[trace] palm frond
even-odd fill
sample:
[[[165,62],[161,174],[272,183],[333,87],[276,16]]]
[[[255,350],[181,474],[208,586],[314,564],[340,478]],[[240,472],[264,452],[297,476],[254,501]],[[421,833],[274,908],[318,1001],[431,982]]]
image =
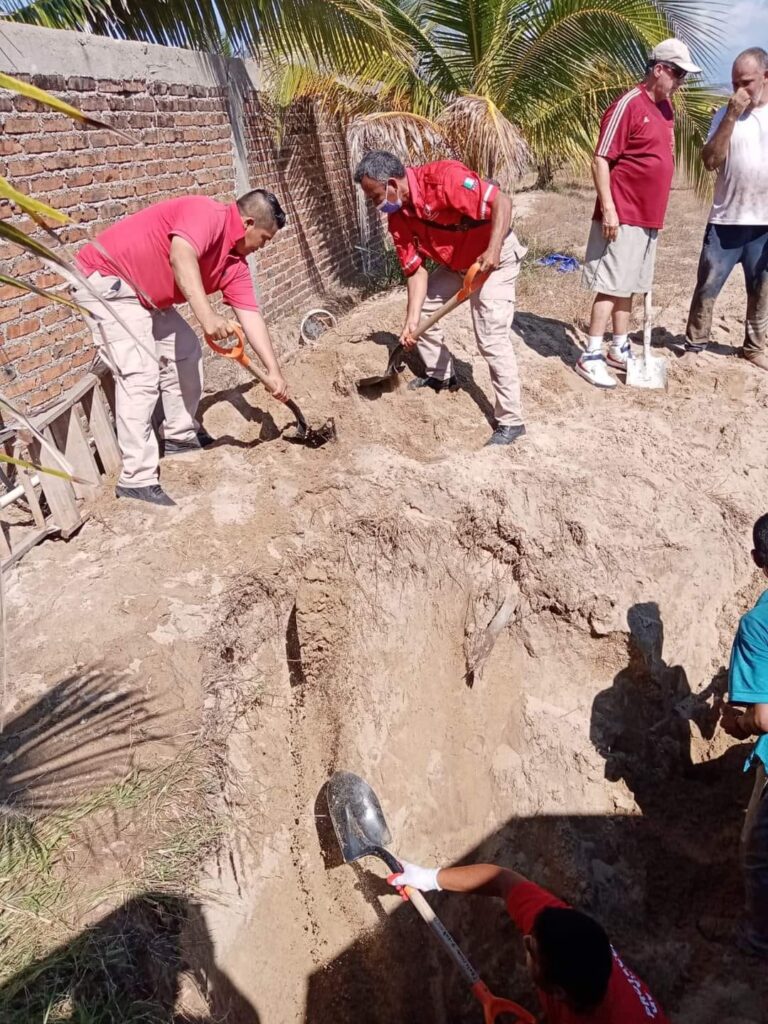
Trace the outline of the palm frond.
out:
[[[70,218],[63,212],[55,209],[18,191],[0,174],[0,196],[11,202],[30,215],[39,224],[44,224],[44,217],[62,224],[70,222]]]
[[[68,297],[60,293],[41,288],[33,284],[0,272],[0,283],[4,284],[28,293],[35,294],[49,301],[67,306],[85,318],[93,318],[93,314],[87,309]]]
[[[442,131],[454,150],[461,153],[463,161],[486,177],[497,179],[504,189],[512,190],[527,167],[529,156],[528,147],[520,132],[489,99],[480,96],[464,95],[449,104],[436,120],[437,127]]]
[[[72,482],[83,484],[89,484],[91,482],[61,470],[48,467],[26,460],[11,456],[3,452],[0,452],[0,462],[13,465],[22,468],[36,472],[54,476]]]
[[[0,71],[0,87],[20,94],[39,103],[89,126],[108,130],[132,145],[136,144],[135,139],[126,133],[98,119],[84,113],[78,109],[43,90],[31,84],[18,79]]]

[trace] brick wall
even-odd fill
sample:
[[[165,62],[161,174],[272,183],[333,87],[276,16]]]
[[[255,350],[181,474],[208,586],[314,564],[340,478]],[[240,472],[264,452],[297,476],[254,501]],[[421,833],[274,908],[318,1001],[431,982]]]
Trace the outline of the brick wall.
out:
[[[245,110],[247,163],[250,182],[274,191],[287,213],[287,226],[271,244],[255,256],[259,286],[266,307],[278,316],[296,313],[309,288],[320,295],[327,282],[336,278],[349,279],[360,262],[355,246],[358,240],[355,223],[355,206],[342,126],[321,113],[308,102],[299,103],[285,116],[280,135],[283,143],[278,146],[275,141],[277,127],[257,94],[249,95]]]
[[[149,203],[185,193],[201,193],[229,202],[245,187],[267,187],[276,192],[288,213],[288,227],[254,259],[257,289],[269,320],[301,311],[330,285],[351,280],[357,266],[355,217],[343,130],[304,104],[288,114],[278,147],[273,123],[238,61],[243,102],[233,104],[226,73],[199,69],[199,55],[23,26],[5,26],[0,33],[19,33],[24,45],[56,46],[48,62],[64,73],[27,75],[12,67],[7,70],[48,90],[73,105],[128,132],[136,140],[133,146],[104,130],[86,128],[25,98],[0,91],[0,170],[20,190],[68,213],[75,223],[56,230],[72,254],[88,236]],[[44,407],[80,378],[93,358],[89,328],[66,309],[0,285],[0,392],[31,411]],[[0,244],[0,266],[44,288],[61,281],[38,261],[8,244]],[[81,71],[83,48],[96,52],[91,64],[108,72],[129,62],[132,73],[105,77],[66,73],[69,65]],[[43,241],[46,236],[0,201],[0,219],[9,219]],[[207,84],[161,80],[165,77],[203,79]]]
[[[108,131],[86,128],[23,97],[0,93],[0,167],[16,188],[68,214],[74,221],[56,232],[71,254],[85,238],[144,205],[185,192],[203,192],[225,201],[234,199],[234,175],[230,126],[221,89],[130,81],[114,82],[81,77],[37,76],[30,80],[77,107],[128,131],[137,138],[133,147]],[[93,358],[90,332],[80,317],[35,295],[22,296],[17,289],[0,288],[0,392],[32,409],[42,407],[78,380]],[[0,265],[40,287],[52,287],[62,282],[39,261],[8,243],[0,245]],[[42,241],[47,241],[44,234],[3,204],[0,214]]]

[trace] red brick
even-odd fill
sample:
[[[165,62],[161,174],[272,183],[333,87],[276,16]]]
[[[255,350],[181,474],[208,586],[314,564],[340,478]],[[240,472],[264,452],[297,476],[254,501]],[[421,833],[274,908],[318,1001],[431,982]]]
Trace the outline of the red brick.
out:
[[[56,381],[48,387],[40,391],[36,391],[33,396],[34,404],[35,408],[39,407],[61,394],[62,390],[62,386],[60,382]]]
[[[47,384],[58,379],[63,375],[64,369],[61,364],[55,364],[53,365],[49,365],[42,369],[38,375],[38,379],[41,384]],[[50,362],[50,357],[48,357],[47,362]]]
[[[72,313],[70,308],[59,304],[48,310],[41,318],[42,323],[45,327],[49,327],[71,317]]]
[[[15,368],[19,374],[26,375],[32,371],[43,366],[47,366],[51,360],[51,353],[47,350],[40,350],[15,363]]]
[[[16,140],[0,138],[0,154],[5,155],[21,152],[23,147]]]
[[[5,396],[10,399],[18,398],[29,393],[35,384],[35,380],[26,379],[22,378],[17,380],[10,384],[3,384],[2,391]]]
[[[9,340],[14,340],[32,334],[40,329],[41,323],[39,318],[30,318],[28,317],[18,323],[10,325],[7,329],[6,335]]]
[[[32,294],[22,304],[22,313],[27,315],[51,304],[51,300]]]
[[[8,134],[31,134],[40,131],[40,120],[36,117],[6,117],[3,126],[4,132]]]

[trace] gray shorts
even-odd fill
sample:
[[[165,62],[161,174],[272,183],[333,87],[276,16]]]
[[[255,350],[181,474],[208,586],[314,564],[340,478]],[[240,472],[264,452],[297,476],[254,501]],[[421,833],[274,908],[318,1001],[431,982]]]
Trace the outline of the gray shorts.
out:
[[[658,230],[628,225],[620,225],[617,239],[609,243],[602,235],[602,222],[593,220],[588,241],[582,279],[583,286],[591,291],[618,297],[629,297],[637,293],[651,292],[655,264]]]

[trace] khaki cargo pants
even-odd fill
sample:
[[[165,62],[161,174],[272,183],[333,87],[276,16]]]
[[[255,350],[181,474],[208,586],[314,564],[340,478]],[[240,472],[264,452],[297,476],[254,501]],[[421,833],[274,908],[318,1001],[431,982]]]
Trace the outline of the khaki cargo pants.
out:
[[[479,290],[471,295],[469,302],[478,349],[488,363],[495,396],[495,413],[497,425],[514,426],[522,424],[521,386],[512,338],[512,322],[515,310],[515,289],[522,259],[527,250],[510,230],[502,248],[500,265]],[[441,380],[448,380],[454,373],[452,356],[444,343],[442,323],[438,323],[419,338],[417,348],[424,361],[428,376]],[[462,275],[441,266],[430,275],[427,295],[421,315],[426,318],[458,291],[462,282]]]
[[[198,336],[174,308],[151,311],[142,306],[133,290],[121,278],[93,273],[88,278],[89,285],[107,301],[108,309],[83,287],[74,289],[73,298],[99,318],[99,322],[89,321],[101,361],[113,372],[116,391],[116,427],[123,463],[118,484],[135,489],[156,484],[159,478],[159,449],[152,422],[156,415],[164,416],[163,434],[166,440],[196,443],[199,424],[195,417],[202,393],[202,354]],[[109,316],[109,307],[113,309],[141,342],[141,347],[118,321]],[[155,352],[157,360],[151,358],[150,352]]]

